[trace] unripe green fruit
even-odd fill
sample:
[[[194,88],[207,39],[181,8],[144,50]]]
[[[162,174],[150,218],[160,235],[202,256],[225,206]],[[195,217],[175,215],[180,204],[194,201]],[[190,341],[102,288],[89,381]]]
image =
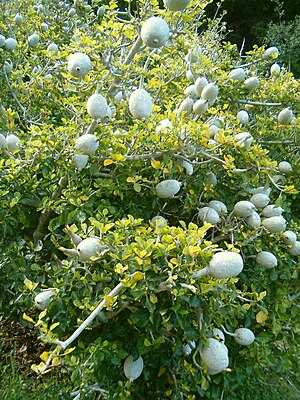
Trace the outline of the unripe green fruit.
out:
[[[204,207],[200,209],[199,208],[198,217],[202,222],[206,222],[212,224],[212,225],[216,225],[219,221],[219,215],[215,209],[208,207]]]
[[[293,113],[291,109],[288,107],[284,109],[283,109],[278,115],[277,119],[279,124],[286,125],[290,124],[291,121],[293,117]]]
[[[8,147],[6,138],[0,133],[0,149],[6,150]]]
[[[186,115],[190,115],[192,113],[193,109],[194,102],[192,98],[188,97],[189,98],[184,99],[181,103],[177,111],[178,116],[179,115],[183,113],[183,111]]]
[[[99,240],[95,238],[86,238],[79,243],[77,247],[77,251],[79,258],[83,261],[88,261],[92,258],[97,257],[105,250],[104,246],[100,244]]]
[[[257,254],[255,259],[257,263],[267,269],[271,269],[275,267],[276,267],[278,262],[276,257],[270,252],[266,251],[262,251]]]
[[[6,138],[7,146],[8,150],[10,151],[14,151],[19,149],[19,144],[20,140],[16,135],[12,134],[8,134]]]
[[[151,224],[156,228],[161,228],[168,225],[167,220],[163,217],[158,215],[156,216],[151,219]]]
[[[72,7],[73,8],[70,8],[68,12],[68,16],[71,17],[75,16],[77,14],[76,9]]]
[[[283,161],[278,164],[278,168],[279,172],[284,173],[282,174],[287,174],[291,172],[292,172],[293,168],[291,164],[289,162]]]
[[[83,170],[86,166],[88,162],[89,156],[85,154],[75,154],[73,158],[73,162],[74,162],[76,166],[79,171]]]
[[[145,45],[151,48],[159,48],[163,46],[168,41],[169,37],[169,27],[166,21],[159,17],[149,17],[143,24],[141,30],[141,39]]]
[[[243,146],[246,148],[250,147],[253,141],[253,139],[252,135],[248,132],[241,132],[235,135],[235,139],[239,145]]]
[[[106,11],[104,6],[100,6],[97,11],[97,16],[102,17],[104,16],[105,12]]]
[[[150,95],[146,90],[142,89],[136,89],[131,95],[129,99],[129,110],[133,117],[142,120],[147,119],[151,115],[152,109],[152,99]]]
[[[193,113],[197,115],[201,115],[205,113],[207,111],[208,107],[208,102],[206,100],[200,99],[193,104]]]
[[[271,66],[270,70],[271,76],[276,76],[280,74],[281,70],[280,66],[278,65],[280,64],[275,63]]]
[[[253,211],[251,215],[246,218],[247,225],[251,227],[259,227],[261,224],[261,218],[259,214],[255,211]]]
[[[206,175],[206,179],[204,179],[208,182],[206,183],[213,184],[211,185],[216,186],[218,181],[217,178],[217,176],[212,172],[208,172]]]
[[[259,193],[258,194],[254,194],[251,198],[250,201],[254,204],[256,208],[263,208],[267,206],[270,200],[270,199],[267,195]]]
[[[57,54],[58,52],[58,48],[57,44],[53,43],[50,43],[47,48],[47,51],[49,55],[52,53]]]
[[[46,23],[42,23],[41,25],[41,29],[43,33],[47,32],[49,28],[48,24]]]
[[[243,269],[244,265],[242,257],[238,253],[230,251],[219,252],[214,254],[207,268],[207,273],[211,276],[217,278],[224,279],[234,277],[238,275]]]
[[[266,49],[263,55],[264,60],[265,59],[268,59],[277,58],[279,54],[279,51],[277,47],[273,46],[271,47]]]
[[[236,342],[241,345],[247,346],[253,343],[255,339],[255,336],[251,330],[246,328],[238,328],[234,333],[234,337]]]
[[[181,163],[182,167],[184,167],[186,171],[186,172],[188,175],[192,175],[194,171],[193,165],[192,163],[185,160],[182,160]]]
[[[259,193],[264,194],[268,196],[269,196],[271,192],[271,188],[267,188],[260,186],[262,187],[254,188],[248,188],[247,191],[248,191],[254,195],[254,194],[258,194]]]
[[[223,371],[227,368],[229,364],[228,351],[225,345],[217,340],[213,338],[208,338],[208,344],[202,349],[200,349],[200,353],[201,359],[203,363],[208,369],[208,374],[213,375],[217,374]]]
[[[240,122],[241,124],[245,124],[249,122],[249,115],[247,111],[243,110],[242,110],[238,112],[236,118],[237,116],[237,118]]]
[[[244,84],[247,90],[253,90],[259,86],[259,80],[256,76],[248,78],[244,82]]]
[[[105,117],[107,114],[108,105],[106,99],[101,95],[96,93],[96,94],[91,95],[88,99],[87,104],[87,111],[90,116],[95,120],[99,120]]]
[[[187,70],[186,72],[186,76],[187,80],[194,83],[195,81],[195,76],[191,70]]]
[[[21,14],[19,13],[18,12],[15,16],[14,20],[16,25],[19,26],[22,24],[23,20],[23,18]]]
[[[178,181],[173,179],[169,179],[161,182],[156,185],[156,192],[158,197],[163,198],[168,198],[172,197],[178,193],[182,184]]]
[[[300,241],[296,241],[292,247],[288,249],[287,250],[288,253],[293,256],[300,256]]]
[[[225,343],[225,336],[223,332],[222,330],[221,332],[221,330],[217,328],[213,328],[213,335],[215,338],[219,338],[221,342]]]
[[[219,89],[217,84],[215,83],[210,83],[204,87],[201,93],[201,98],[210,102],[213,101],[215,101],[218,95]]]
[[[270,218],[268,217],[280,216],[284,210],[280,207],[276,205],[269,205],[265,207],[264,207],[262,211],[262,215],[265,217]]]
[[[245,72],[243,68],[236,68],[232,70],[231,70],[228,76],[230,79],[235,80],[239,82],[241,82],[245,80]]]
[[[275,217],[266,218],[262,221],[262,225],[268,230],[272,233],[278,233],[284,231],[286,227],[287,222],[286,221],[282,216],[273,216]]]
[[[201,76],[203,77],[198,77],[195,82],[195,89],[197,96],[201,97],[202,92],[205,86],[206,87],[209,83],[208,81],[205,77]]]
[[[3,67],[2,67],[4,71],[5,69],[6,74],[8,74],[12,71],[13,67],[13,65],[11,61],[12,60],[6,60],[4,63]]]
[[[184,94],[186,97],[190,97],[194,99],[198,98],[197,97],[197,95],[195,89],[195,84],[192,84],[185,88],[184,93]]]
[[[227,209],[226,205],[222,202],[217,200],[213,200],[208,203],[209,207],[214,209],[219,215],[227,214]]]
[[[5,49],[8,50],[13,51],[16,47],[18,43],[17,42],[14,38],[7,38],[5,41]]]
[[[130,382],[132,382],[138,378],[142,373],[144,364],[143,362],[143,358],[141,356],[137,359],[134,362],[132,354],[131,356],[130,354],[126,359],[124,363],[124,368],[123,366],[125,376],[129,379]]]
[[[91,61],[88,55],[78,52],[77,53],[73,53],[69,58],[68,63],[68,70],[73,77],[79,78],[83,77],[90,71],[91,67]]]
[[[240,201],[236,203],[233,210],[234,214],[238,216],[238,217],[245,218],[249,217],[256,209],[253,203],[249,201]]]
[[[40,310],[46,310],[48,307],[52,299],[55,296],[56,292],[50,289],[47,289],[36,295],[34,300],[36,307]]]
[[[283,240],[285,244],[294,246],[297,240],[297,234],[292,231],[287,231],[283,232]]]
[[[89,134],[84,134],[77,139],[75,145],[75,149],[80,152],[87,155],[94,155],[99,145],[98,140],[95,135]]]
[[[28,38],[28,44],[30,47],[34,47],[38,45],[40,40],[40,36],[37,34],[35,33],[31,35]]]
[[[2,35],[0,35],[0,48],[4,46],[6,41],[4,36]]]
[[[164,4],[167,9],[171,11],[181,11],[183,10],[189,5],[190,1],[191,0],[164,0]]]

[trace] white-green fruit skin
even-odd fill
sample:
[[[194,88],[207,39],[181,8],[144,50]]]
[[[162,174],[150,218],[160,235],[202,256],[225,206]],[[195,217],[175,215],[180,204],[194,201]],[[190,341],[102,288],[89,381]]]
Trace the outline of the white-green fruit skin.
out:
[[[214,254],[207,268],[208,274],[216,278],[224,279],[234,277],[238,275],[243,269],[244,265],[242,257],[237,253],[229,251],[219,252]]]
[[[193,84],[188,86],[187,86],[184,91],[184,95],[187,97],[190,97],[194,99],[197,99],[197,95],[195,89],[195,84]]]
[[[257,254],[255,259],[257,263],[267,269],[270,269],[276,267],[278,262],[276,256],[270,252],[266,251],[262,251]]]
[[[261,224],[261,218],[259,214],[255,211],[253,211],[251,215],[246,218],[247,225],[254,228],[259,227]]]
[[[14,38],[7,38],[5,41],[5,49],[8,50],[13,51],[16,47],[18,43],[17,42]]]
[[[208,102],[206,100],[200,99],[193,104],[193,113],[197,115],[201,115],[205,113],[208,109]]]
[[[0,35],[0,48],[4,46],[5,46],[6,39],[5,38],[3,35]]]
[[[218,339],[210,338],[207,341],[207,345],[202,349],[200,351],[201,360],[208,370],[208,374],[213,375],[217,374],[223,371],[228,367],[229,363],[228,351],[225,345],[217,340]]]
[[[87,111],[90,116],[95,120],[98,120],[104,118],[107,114],[107,109],[108,105],[106,99],[101,95],[96,93],[96,94],[91,95],[88,99],[87,104]]]
[[[235,139],[239,145],[243,146],[246,148],[250,147],[253,141],[253,139],[252,135],[248,132],[241,132],[235,135]]]
[[[10,151],[14,151],[19,149],[19,144],[20,140],[16,135],[12,134],[8,134],[6,138],[7,146],[8,150]]]
[[[215,83],[210,83],[204,87],[201,93],[201,98],[210,102],[216,100],[219,90],[218,85]]]
[[[156,216],[151,219],[151,224],[156,228],[161,228],[168,225],[167,220],[163,217],[159,215]]]
[[[88,55],[87,55],[83,53],[77,52],[72,54],[69,58],[68,63],[68,70],[71,75],[77,78],[81,78],[85,76],[91,69],[91,61]]]
[[[244,84],[247,90],[253,90],[259,86],[259,80],[256,76],[248,78],[244,82]]]
[[[206,87],[209,83],[208,81],[205,77],[201,76],[203,77],[198,77],[195,82],[195,89],[197,96],[201,97],[202,92],[205,86]]]
[[[168,198],[172,197],[178,193],[182,184],[178,181],[173,179],[168,179],[170,180],[165,180],[161,182],[156,185],[156,192],[158,197],[161,198]]]
[[[290,124],[291,121],[293,117],[293,113],[291,109],[288,107],[279,112],[277,119],[279,124],[286,125]]]
[[[238,328],[234,333],[235,340],[238,344],[246,346],[250,345],[254,342],[255,338],[255,336],[251,330],[247,328]]]
[[[279,233],[285,230],[287,222],[286,221],[282,216],[274,216],[276,217],[272,217],[263,219],[262,224],[266,229],[272,233]]]
[[[6,138],[0,133],[0,149],[2,149],[6,150],[8,147]]]
[[[243,68],[238,68],[231,70],[228,76],[230,79],[235,80],[239,82],[241,82],[245,80],[245,72]]]
[[[236,203],[234,207],[234,214],[238,216],[238,217],[245,218],[249,217],[252,213],[252,212],[256,210],[256,209],[253,203],[249,201],[240,201]]]
[[[283,235],[283,240],[285,244],[294,246],[297,240],[297,236],[295,232],[291,231],[284,231],[282,237]]]
[[[40,36],[37,34],[35,33],[31,35],[28,38],[28,44],[30,47],[34,47],[38,45],[40,40]]]
[[[47,32],[49,28],[48,24],[46,23],[42,23],[41,25],[41,29],[43,33]]]
[[[267,206],[270,201],[270,199],[267,195],[258,193],[259,194],[254,194],[250,199],[250,201],[254,204],[256,208],[263,208]]]
[[[134,362],[132,354],[131,356],[130,354],[126,359],[124,363],[124,373],[127,379],[131,382],[132,382],[138,378],[141,374],[143,370],[143,359],[141,356],[136,360]]]
[[[219,221],[219,215],[215,209],[208,207],[204,207],[200,209],[199,208],[198,217],[201,221],[209,223],[213,225],[216,225]]]
[[[208,203],[208,205],[209,207],[214,209],[219,215],[226,214],[228,213],[226,205],[222,202],[217,200],[213,200]]]
[[[186,172],[188,175],[192,175],[194,171],[194,168],[192,163],[188,161],[184,160],[181,163],[182,167],[184,167],[186,171]]]
[[[89,134],[84,134],[77,139],[75,145],[75,149],[80,152],[87,155],[94,155],[99,145],[98,140],[95,135]]]
[[[270,70],[271,76],[275,76],[279,75],[281,71],[281,66],[280,68],[279,64],[275,63],[271,66]]]
[[[147,119],[151,115],[152,109],[152,100],[151,96],[146,90],[142,89],[138,89],[133,92],[132,93],[129,99],[129,110],[133,117],[142,120]]]
[[[3,71],[4,69],[7,75],[8,74],[12,71],[13,67],[13,62],[12,64],[11,60],[6,60],[4,63],[3,68],[2,66]]]
[[[221,342],[225,343],[225,336],[223,332],[222,330],[221,332],[221,330],[217,328],[213,328],[213,333],[214,337],[218,338],[222,341]]]
[[[280,207],[276,205],[272,204],[267,206],[262,210],[262,216],[268,218],[276,216],[280,216],[284,210]]]
[[[287,251],[290,255],[295,256],[300,256],[300,241],[296,241],[291,248],[287,249]]]
[[[49,54],[53,53],[56,54],[58,53],[58,47],[56,43],[50,43],[47,48],[48,55]]]
[[[23,20],[23,18],[21,14],[19,13],[18,12],[15,16],[14,20],[16,25],[19,26],[22,24]]]
[[[54,291],[49,289],[50,290],[45,290],[35,296],[34,302],[36,306],[39,310],[46,310],[48,307],[51,301],[53,296],[55,296],[55,292]]]
[[[189,115],[191,114],[193,110],[194,102],[192,98],[188,97],[189,98],[184,99],[181,103],[179,107],[177,112],[179,115],[183,113],[184,112],[187,114],[185,115]]]
[[[86,238],[79,243],[77,247],[77,251],[79,258],[83,261],[88,261],[93,257],[98,257],[100,253],[104,250],[104,247],[100,244],[98,239],[94,238]]]
[[[249,122],[249,115],[247,111],[243,110],[242,110],[238,112],[236,118],[239,120],[241,124],[245,124]]]
[[[191,70],[190,69],[186,71],[186,79],[191,82],[194,83],[195,81],[195,76]]]
[[[159,48],[165,45],[169,38],[170,31],[167,22],[163,19],[159,17],[149,17],[143,24],[141,30],[141,39],[145,45],[151,48]]]
[[[264,59],[277,58],[279,54],[279,51],[277,47],[273,46],[271,47],[266,49],[263,55],[263,57]]]
[[[212,184],[210,185],[216,186],[218,182],[218,180],[216,174],[212,172],[208,172],[206,175],[206,179],[207,183]]]
[[[293,168],[291,164],[289,162],[283,161],[278,164],[278,168],[279,172],[284,173],[282,174],[287,174],[291,172],[292,172]]]
[[[167,9],[171,11],[181,11],[183,10],[189,5],[190,1],[191,0],[164,0],[164,4]]]
[[[89,156],[85,154],[75,154],[73,157],[73,161],[79,171],[83,170],[86,166],[88,162]]]

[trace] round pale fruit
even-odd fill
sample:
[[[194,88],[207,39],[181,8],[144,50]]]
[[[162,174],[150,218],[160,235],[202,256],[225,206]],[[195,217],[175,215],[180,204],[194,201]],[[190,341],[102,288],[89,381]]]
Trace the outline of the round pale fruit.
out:
[[[255,339],[255,336],[251,330],[247,328],[238,328],[234,333],[236,342],[241,345],[247,346],[253,343]]]
[[[95,135],[89,134],[84,134],[77,139],[75,145],[75,149],[80,152],[87,155],[94,155],[99,145],[98,140]]]
[[[91,67],[91,61],[88,55],[87,55],[83,53],[77,52],[72,54],[69,58],[68,63],[68,70],[72,76],[76,77],[77,78],[81,78],[83,77],[90,71]]]
[[[185,98],[181,103],[177,111],[178,116],[184,112],[187,114],[185,115],[189,115],[192,113],[194,104],[194,100],[192,98],[188,97],[189,98]]]
[[[19,13],[18,12],[15,16],[14,20],[16,25],[19,26],[22,24],[23,20],[23,18],[21,14]]]
[[[239,82],[241,82],[245,80],[245,72],[243,68],[236,68],[232,70],[231,70],[228,76],[230,79],[235,80]]]
[[[281,68],[279,64],[275,63],[271,66],[270,70],[271,76],[278,76],[280,74],[281,70]]]
[[[172,197],[178,193],[182,184],[178,181],[173,179],[169,179],[161,182],[156,185],[156,192],[158,197],[163,198],[168,198]]]
[[[267,195],[260,193],[256,193],[258,194],[254,194],[250,199],[250,201],[254,204],[256,208],[261,209],[259,208],[263,208],[267,206],[270,200],[270,199]]]
[[[48,307],[53,297],[56,294],[55,291],[51,290],[52,289],[48,289],[46,290],[45,290],[35,296],[34,300],[36,307],[40,310],[46,310]]]
[[[4,46],[6,41],[4,36],[2,35],[0,35],[0,47],[3,47]]]
[[[291,231],[286,231],[284,232],[283,233],[283,240],[285,244],[294,246],[297,240],[297,236],[295,232]]]
[[[19,149],[19,144],[20,140],[16,135],[12,134],[8,134],[6,138],[7,146],[9,151],[14,151]]]
[[[79,258],[83,261],[88,261],[92,258],[95,257],[99,257],[100,253],[105,249],[103,245],[101,245],[98,239],[94,238],[86,238],[79,243],[77,247],[77,251]]]
[[[213,200],[208,203],[209,207],[214,209],[219,215],[226,214],[228,213],[226,205],[222,202],[217,200]]]
[[[293,117],[293,113],[291,109],[288,107],[284,109],[283,109],[278,115],[277,119],[279,124],[286,125],[290,124],[291,121]]]
[[[214,225],[218,223],[219,221],[219,215],[215,209],[208,207],[204,207],[200,209],[199,208],[198,217],[202,222],[206,222],[211,224]]]
[[[75,154],[73,157],[73,162],[74,162],[76,166],[79,171],[83,170],[86,166],[88,162],[89,156],[85,154]]]
[[[210,337],[207,341],[208,343],[204,348],[200,350],[200,354],[202,362],[208,369],[208,374],[212,375],[217,374],[223,371],[228,367],[229,363],[228,351],[225,345],[216,339]]]
[[[276,256],[270,252],[266,251],[262,251],[257,254],[255,259],[257,263],[267,269],[270,269],[276,267],[278,262]]]
[[[249,217],[256,209],[254,204],[252,202],[248,201],[240,201],[236,203],[234,207],[234,214],[238,216],[238,217],[245,218]]]
[[[171,11],[181,11],[183,10],[189,5],[190,1],[191,0],[164,0],[164,4],[167,9]]]
[[[244,81],[244,84],[247,90],[253,90],[257,87],[259,86],[259,79],[255,76],[249,78]]]
[[[242,110],[238,112],[236,118],[237,116],[237,118],[240,122],[241,124],[245,124],[249,122],[249,115],[247,111],[243,110]]]
[[[38,45],[40,40],[40,36],[38,34],[34,33],[28,37],[28,44],[30,47],[34,47]]]
[[[293,246],[287,249],[287,251],[290,255],[295,256],[300,256],[300,241],[296,241],[293,245]]]
[[[268,48],[267,48],[264,53],[263,56],[264,59],[268,59],[277,58],[279,54],[279,51],[277,47],[273,46]]]
[[[151,223],[153,226],[157,228],[161,228],[168,225],[167,220],[163,217],[159,215],[156,216],[151,219]]]
[[[259,214],[255,211],[253,211],[251,215],[246,218],[246,223],[247,221],[248,226],[253,227],[259,227],[261,224],[261,218]]]
[[[289,162],[285,161],[281,161],[278,165],[278,168],[279,172],[284,173],[282,174],[287,174],[291,172],[292,172],[293,168],[291,164]]]
[[[107,114],[107,109],[108,105],[106,100],[102,95],[95,93],[88,98],[87,105],[87,111],[90,116],[95,120],[98,120],[104,118]]]
[[[187,97],[192,97],[190,98],[196,99],[197,97],[197,95],[195,89],[195,84],[194,84],[187,86],[184,91],[184,95]]]
[[[241,132],[235,135],[235,139],[239,145],[243,146],[246,148],[250,147],[253,141],[253,136],[248,132]]]
[[[159,17],[149,17],[143,24],[141,30],[141,39],[145,45],[151,48],[159,48],[166,44],[169,38],[170,31],[167,22],[163,19]]]
[[[6,50],[10,50],[13,51],[16,47],[18,43],[17,43],[16,39],[12,38],[7,38],[5,41],[5,48]]]
[[[200,99],[193,104],[193,113],[197,115],[201,115],[205,113],[208,109],[208,102],[206,100]]]
[[[238,275],[243,269],[244,265],[242,257],[238,253],[230,251],[223,251],[214,254],[207,268],[208,274],[216,278],[224,279],[234,277]]]
[[[219,90],[218,85],[215,83],[208,83],[203,89],[201,93],[201,98],[210,102],[216,100]]]
[[[262,224],[266,229],[272,233],[278,233],[284,231],[286,227],[287,223],[285,219],[281,216],[276,216],[272,217],[263,219]]]
[[[138,89],[133,92],[132,93],[129,99],[129,109],[132,116],[138,119],[142,120],[147,119],[151,115],[152,109],[152,100],[151,96],[146,90],[142,89]]]
[[[262,216],[269,218],[269,217],[280,216],[284,210],[283,209],[283,208],[274,204],[270,204],[272,205],[267,205],[267,206],[263,208],[262,212]]]
[[[201,97],[202,92],[204,88],[205,87],[209,84],[208,80],[203,76],[199,77],[198,77],[195,82],[195,89],[197,96]]]
[[[57,44],[52,42],[52,43],[49,44],[47,48],[47,51],[49,55],[52,53],[57,54],[58,52],[58,46]]]
[[[131,356],[130,354],[126,359],[124,363],[124,373],[126,377],[126,379],[127,377],[131,383],[135,380],[142,374],[143,368],[144,362],[143,364],[143,359],[141,356],[137,359],[134,362],[132,354]]]

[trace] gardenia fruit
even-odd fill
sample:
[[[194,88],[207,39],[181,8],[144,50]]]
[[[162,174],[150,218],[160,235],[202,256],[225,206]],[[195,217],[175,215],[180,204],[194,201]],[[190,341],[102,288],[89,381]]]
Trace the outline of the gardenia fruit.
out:
[[[261,218],[259,214],[255,211],[253,211],[251,215],[246,218],[247,225],[251,227],[259,227],[261,224]]]
[[[225,345],[217,340],[213,338],[209,338],[208,343],[204,348],[200,350],[200,354],[202,362],[208,369],[208,374],[213,375],[217,374],[223,371],[227,368],[229,364],[228,351]]]
[[[14,20],[16,25],[19,26],[22,24],[23,20],[23,18],[21,14],[19,13],[18,12],[15,16]]]
[[[72,76],[73,76],[77,78],[81,78],[83,77],[90,71],[91,67],[91,61],[88,55],[84,54],[85,53],[76,52],[69,57],[68,64],[68,70]]]
[[[237,118],[240,122],[241,124],[245,124],[249,122],[249,115],[247,111],[243,110],[242,110],[238,112],[236,118],[237,116]]]
[[[263,208],[267,206],[270,200],[270,199],[267,195],[259,193],[258,194],[254,194],[250,199],[250,201],[254,204],[256,208]]]
[[[280,216],[284,210],[280,207],[276,205],[272,204],[265,207],[262,211],[262,216],[269,218],[269,217]]]
[[[167,9],[171,11],[181,11],[185,9],[188,5],[190,2],[190,0],[164,0],[164,4]]]
[[[181,103],[179,107],[177,112],[179,115],[183,113],[184,112],[187,114],[185,115],[189,115],[191,114],[193,110],[194,102],[192,98],[188,97],[189,98],[184,99]]]
[[[284,231],[286,227],[287,222],[286,221],[282,216],[276,216],[272,217],[263,219],[262,224],[264,227],[272,233],[278,233]]]
[[[0,149],[6,150],[8,147],[7,141],[5,137],[0,132]]]
[[[219,90],[218,85],[215,83],[210,83],[204,87],[201,93],[201,98],[210,102],[214,101],[217,98]]]
[[[219,215],[226,214],[227,214],[227,209],[226,205],[222,202],[217,200],[213,200],[208,203],[209,207],[214,209]]]
[[[242,257],[238,253],[230,251],[219,252],[214,254],[208,266],[200,270],[195,272],[190,278],[197,278],[201,276],[207,275],[207,274],[215,278],[225,279],[234,277],[238,275],[243,269],[244,265]]]
[[[250,147],[253,141],[253,139],[252,135],[248,132],[241,132],[235,135],[235,139],[239,145],[243,145],[246,148]]]
[[[11,51],[15,49],[17,45],[17,41],[13,38],[7,38],[5,41],[5,49],[7,50],[11,50]]]
[[[49,55],[52,53],[57,54],[58,52],[58,47],[56,43],[50,43],[47,48],[47,51]]]
[[[156,185],[156,192],[158,197],[163,198],[169,198],[174,196],[180,190],[181,184],[179,181],[172,179],[168,179],[170,180],[165,180],[161,182]]]
[[[95,135],[89,134],[84,134],[77,139],[75,145],[75,149],[80,152],[87,155],[94,155],[99,145],[98,140]]]
[[[48,307],[53,297],[56,294],[55,291],[51,290],[52,289],[48,289],[46,290],[45,290],[35,296],[34,302],[37,308],[41,310],[46,310]]]
[[[104,251],[104,246],[100,244],[99,240],[95,238],[86,238],[79,243],[77,247],[77,251],[79,258],[83,261],[88,261],[92,258],[95,257],[99,257],[100,253]]]
[[[238,328],[234,333],[234,337],[236,342],[241,345],[247,346],[253,343],[255,339],[255,336],[251,330],[247,328]]]
[[[195,82],[195,89],[197,96],[201,97],[202,92],[205,86],[206,87],[209,83],[208,81],[205,77],[201,76],[203,77],[198,77]]]
[[[266,251],[262,251],[257,254],[255,259],[257,263],[267,269],[269,269],[273,268],[277,266],[277,257],[270,252]]]
[[[219,221],[219,215],[215,209],[208,207],[204,207],[200,209],[199,208],[198,217],[201,221],[209,223],[213,225],[217,224]]]
[[[231,70],[228,76],[230,79],[235,80],[239,82],[241,82],[245,80],[245,72],[243,68],[236,68],[232,70]]]
[[[159,48],[163,46],[168,41],[169,37],[169,27],[166,21],[159,17],[149,17],[143,24],[141,30],[141,39],[145,45],[151,48]]]
[[[259,86],[259,80],[256,76],[248,78],[244,82],[244,86],[245,84],[246,89],[250,90],[254,90],[255,88]]]
[[[126,359],[124,363],[124,373],[126,377],[127,378],[132,382],[138,378],[141,374],[143,370],[143,359],[141,356],[136,360],[134,362],[132,354],[131,356],[130,354]]]
[[[30,47],[34,47],[38,45],[40,40],[40,36],[37,34],[35,33],[31,35],[28,38],[28,44]]]
[[[141,120],[147,119],[151,115],[152,109],[152,99],[150,95],[146,90],[142,89],[136,89],[131,95],[129,99],[129,108],[130,112],[133,116],[134,117]]]
[[[88,98],[87,105],[87,111],[90,116],[95,120],[98,120],[103,118],[107,115],[107,111],[108,105],[106,100],[102,95],[98,94],[93,94]]]
[[[245,218],[249,217],[252,213],[252,212],[256,210],[255,206],[252,202],[248,201],[240,201],[236,203],[234,207],[234,214],[238,216],[238,217]]]
[[[85,154],[75,154],[73,158],[73,162],[74,162],[76,166],[79,171],[83,170],[86,166],[88,162],[89,156]]]
[[[288,107],[284,109],[283,109],[278,115],[277,119],[279,124],[286,125],[290,124],[291,121],[293,117],[293,113],[291,109]]]

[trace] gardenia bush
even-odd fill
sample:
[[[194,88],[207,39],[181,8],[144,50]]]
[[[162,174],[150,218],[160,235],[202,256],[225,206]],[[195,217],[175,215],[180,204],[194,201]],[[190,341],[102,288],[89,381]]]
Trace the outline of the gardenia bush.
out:
[[[104,6],[98,1],[45,1],[0,2],[0,36],[1,91],[0,182],[1,259],[0,303],[3,315],[21,320],[36,332],[45,348],[40,363],[31,367],[39,375],[57,368],[70,377],[73,387],[70,396],[77,399],[160,399],[247,399],[258,381],[268,383],[269,376],[289,376],[289,384],[299,385],[299,210],[299,88],[299,83],[280,62],[280,49],[255,48],[247,54],[226,41],[226,29],[220,16],[207,22],[204,11],[209,1],[165,1],[166,8],[160,9],[157,0],[139,2],[139,11],[133,12],[133,2],[127,1],[127,9],[119,10],[115,0]],[[275,61],[281,67],[273,74]]]

